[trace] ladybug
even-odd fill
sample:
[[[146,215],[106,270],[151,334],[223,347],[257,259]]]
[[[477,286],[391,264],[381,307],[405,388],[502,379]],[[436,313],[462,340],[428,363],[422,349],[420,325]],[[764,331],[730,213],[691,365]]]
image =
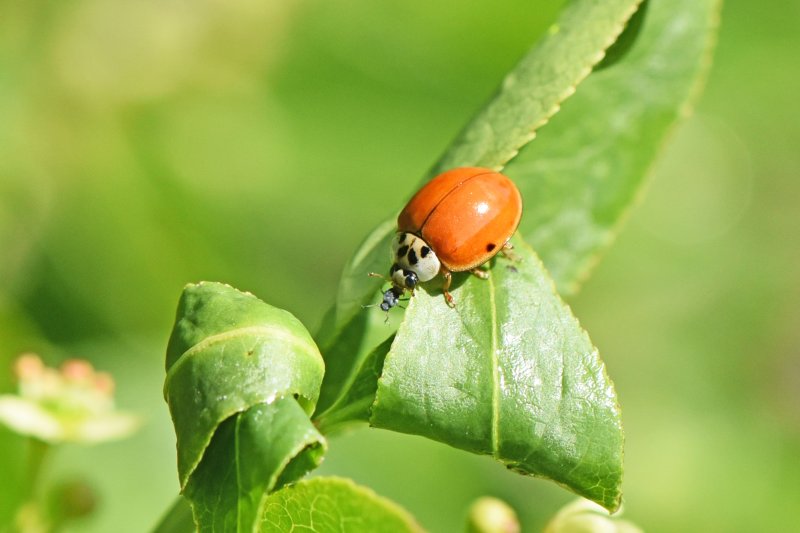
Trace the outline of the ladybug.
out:
[[[502,174],[485,168],[466,167],[449,170],[435,177],[415,194],[399,215],[397,232],[390,247],[393,261],[388,277],[393,286],[384,293],[381,309],[388,311],[405,291],[413,291],[419,283],[429,281],[441,273],[444,279],[443,292],[448,305],[455,307],[449,289],[452,279],[451,272],[469,271],[485,280],[489,273],[478,268],[500,252],[511,248],[509,240],[518,227],[522,212],[521,195],[512,181]]]

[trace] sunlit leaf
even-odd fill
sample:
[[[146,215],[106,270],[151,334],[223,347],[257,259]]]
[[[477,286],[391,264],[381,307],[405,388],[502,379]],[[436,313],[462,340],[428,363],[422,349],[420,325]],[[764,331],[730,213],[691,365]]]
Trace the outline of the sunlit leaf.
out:
[[[471,452],[487,454],[516,472],[549,478],[612,510],[620,504],[622,464],[622,428],[615,393],[596,349],[555,290],[536,254],[520,240],[515,241],[519,261],[497,259],[488,280],[463,275],[452,293],[458,305],[454,310],[447,306],[440,292],[420,290],[412,300],[385,363],[370,421],[376,427],[425,436]]]
[[[322,533],[387,533],[422,532],[421,528],[406,511],[393,502],[377,495],[370,490],[359,486],[349,480],[337,478],[316,478],[289,486],[270,495],[267,502],[260,531],[273,533],[300,531]]]

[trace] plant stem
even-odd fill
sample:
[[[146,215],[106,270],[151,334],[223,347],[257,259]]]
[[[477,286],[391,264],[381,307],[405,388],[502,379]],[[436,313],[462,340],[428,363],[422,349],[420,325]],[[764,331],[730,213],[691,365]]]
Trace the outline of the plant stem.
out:
[[[29,443],[27,483],[26,499],[30,501],[34,500],[37,494],[39,487],[38,487],[43,465],[47,455],[52,448],[50,444],[36,438],[30,438]]]

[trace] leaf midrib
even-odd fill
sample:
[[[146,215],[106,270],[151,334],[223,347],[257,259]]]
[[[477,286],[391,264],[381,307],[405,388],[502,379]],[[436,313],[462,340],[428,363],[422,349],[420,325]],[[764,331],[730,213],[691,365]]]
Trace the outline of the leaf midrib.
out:
[[[500,405],[500,384],[499,373],[500,375],[498,352],[498,327],[496,301],[496,287],[491,272],[487,280],[489,289],[489,293],[491,316],[491,349],[490,360],[492,367],[492,420],[491,429],[492,455],[495,459],[499,459],[499,427]]]

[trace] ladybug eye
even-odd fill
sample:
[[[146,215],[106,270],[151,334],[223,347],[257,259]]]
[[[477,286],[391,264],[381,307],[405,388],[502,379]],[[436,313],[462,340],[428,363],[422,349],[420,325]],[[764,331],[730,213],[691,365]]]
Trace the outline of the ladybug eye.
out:
[[[414,289],[416,285],[418,280],[416,275],[412,272],[411,272],[406,275],[405,279],[405,283],[406,287],[410,289]]]

